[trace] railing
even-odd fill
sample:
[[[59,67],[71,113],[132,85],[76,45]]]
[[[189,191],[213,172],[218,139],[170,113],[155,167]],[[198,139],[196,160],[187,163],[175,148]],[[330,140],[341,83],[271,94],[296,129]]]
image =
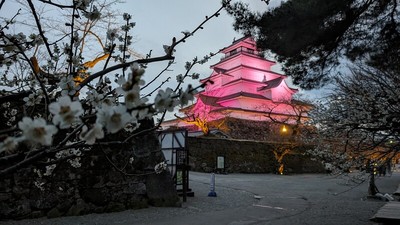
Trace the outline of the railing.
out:
[[[238,48],[233,50],[228,53],[226,53],[224,57],[221,58],[221,60],[224,60],[240,53],[243,52],[251,55],[260,56],[258,51],[244,47],[240,47]]]

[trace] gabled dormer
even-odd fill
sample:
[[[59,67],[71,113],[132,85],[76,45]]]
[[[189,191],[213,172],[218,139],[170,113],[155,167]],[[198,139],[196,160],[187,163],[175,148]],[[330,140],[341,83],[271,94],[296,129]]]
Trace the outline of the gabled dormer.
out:
[[[279,102],[288,101],[292,99],[292,95],[296,93],[299,90],[290,87],[285,83],[284,77],[278,77],[278,78],[271,80],[262,82],[265,83],[261,86],[257,88],[257,92],[264,96],[265,97],[270,99],[274,101],[275,102]]]

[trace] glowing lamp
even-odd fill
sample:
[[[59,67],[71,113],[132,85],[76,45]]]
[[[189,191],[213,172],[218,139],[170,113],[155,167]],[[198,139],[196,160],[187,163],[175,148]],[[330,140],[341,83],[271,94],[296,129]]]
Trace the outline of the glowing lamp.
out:
[[[281,130],[282,133],[286,133],[288,131],[285,125],[284,124]]]

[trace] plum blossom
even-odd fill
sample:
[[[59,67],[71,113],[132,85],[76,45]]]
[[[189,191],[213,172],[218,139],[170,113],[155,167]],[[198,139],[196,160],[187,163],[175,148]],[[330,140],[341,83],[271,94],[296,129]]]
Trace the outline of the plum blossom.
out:
[[[194,73],[191,75],[192,79],[198,79],[200,75],[199,73]]]
[[[122,76],[120,77],[119,77],[117,81],[118,85],[120,85],[116,90],[117,93],[119,94],[123,94],[131,89],[132,85],[133,85],[132,80],[130,76],[129,75],[128,80],[124,79],[126,78]]]
[[[93,8],[91,12],[83,12],[83,15],[87,18],[93,21],[100,19],[101,15],[101,13],[97,8],[96,6],[93,6]]]
[[[53,125],[47,125],[45,120],[42,118],[37,118],[33,120],[32,119],[28,117],[24,117],[18,124],[19,129],[23,131],[22,136],[23,140],[26,140],[35,143],[39,143],[43,145],[50,146],[52,143],[52,136],[58,132],[57,128]]]
[[[171,88],[167,88],[164,92],[164,90],[159,90],[158,94],[156,96],[154,101],[154,105],[157,111],[161,112],[165,110],[172,112],[177,104],[177,103],[173,98],[174,93],[172,89]]]
[[[86,9],[93,0],[74,0],[74,3],[76,7],[82,10],[86,10]]]
[[[12,137],[8,137],[1,143],[0,144],[0,153],[4,152],[8,153],[14,151],[12,150],[16,149],[18,143],[16,138]]]
[[[119,37],[118,30],[116,29],[109,29],[106,34],[107,35],[107,39],[111,40],[112,41],[113,41],[117,38]]]
[[[167,169],[167,164],[165,161],[160,163],[156,165],[155,165],[154,169],[156,174],[160,174],[161,173]]]
[[[167,54],[171,53],[170,52],[170,46],[168,45],[163,45],[164,52]]]
[[[111,107],[104,104],[102,106],[97,113],[97,118],[96,123],[102,124],[106,129],[107,131],[111,133],[115,133],[117,132],[126,126],[126,124],[132,121],[132,116],[127,112],[127,108],[125,106],[121,105]]]
[[[29,94],[29,96],[28,97],[24,97],[23,99],[26,103],[27,106],[33,106],[40,103],[41,102],[43,98],[42,92],[43,91],[39,90],[38,93],[33,93]]]
[[[124,93],[125,100],[125,104],[128,109],[131,109],[138,106],[142,103],[140,97],[140,88],[138,85],[134,85],[131,90],[128,91]]]
[[[72,167],[77,168],[81,167],[80,157],[75,157],[77,158],[69,159],[66,161],[69,162]]]
[[[129,20],[133,17],[131,15],[127,13],[123,13],[123,19],[125,20]]]
[[[141,67],[140,66],[137,62],[132,63],[130,66],[130,70],[131,68],[132,73],[135,77],[138,76],[140,77],[141,76],[145,73],[145,70]]]
[[[119,77],[117,81],[117,83],[121,86],[116,89],[116,93],[121,94],[119,95],[124,95],[125,104],[128,109],[131,109],[145,103],[140,97],[140,85],[144,83],[144,81],[140,80],[140,76],[136,76],[132,77],[134,75],[130,73],[127,81],[124,77]],[[137,72],[138,69],[132,69],[132,71],[136,71],[137,74],[142,73],[141,74],[145,71],[141,72]],[[134,82],[132,78],[136,79],[134,80]],[[133,67],[132,65],[131,68]],[[134,83],[131,82],[133,81]]]
[[[185,91],[181,91],[179,100],[180,100],[181,107],[182,106],[188,104],[188,102],[193,100],[194,98],[193,93],[194,95],[195,89],[194,91],[191,85],[188,85],[187,89]]]
[[[82,154],[82,153],[79,149],[71,148],[72,149],[68,149],[62,150],[56,153],[55,156],[58,160],[59,159],[70,156],[81,156]],[[68,141],[67,146],[71,144],[71,142],[69,142]]]
[[[87,95],[87,99],[92,106],[95,107],[99,106],[104,98],[104,95],[103,94],[99,94],[96,90],[91,90],[86,93]]]
[[[140,120],[147,118],[151,118],[152,114],[147,106],[143,108],[133,110],[131,114],[133,118],[137,118],[135,119]]]
[[[85,126],[83,127],[79,137],[80,137],[80,139],[85,141],[86,144],[92,145],[95,143],[96,139],[100,139],[104,138],[103,126],[101,124],[95,123],[93,127],[92,127],[89,131],[87,126]]]
[[[64,96],[59,98],[57,102],[54,102],[49,105],[49,111],[54,115],[53,119],[53,123],[56,125],[60,124],[59,125],[61,129],[70,128],[73,123],[78,122],[80,121],[79,116],[83,114],[82,104],[78,101],[71,101],[71,100],[69,96]]]
[[[126,80],[124,76],[122,76],[117,79],[117,83],[121,86],[117,88],[116,91],[118,94],[122,94],[132,89],[134,85],[144,85],[144,80],[141,80],[141,76],[144,72],[144,69],[140,68],[138,64],[137,63],[133,63],[130,67],[132,71],[132,73],[129,73],[128,78]]]
[[[77,88],[73,79],[73,76],[70,75],[62,78],[61,79],[59,83],[59,86],[62,90],[61,95],[64,96],[68,95],[72,96],[76,94],[77,90]]]
[[[178,83],[184,83],[184,76],[181,74],[180,74],[176,76],[176,79]]]
[[[81,150],[73,148],[69,149],[62,150],[56,153],[55,156],[57,159],[61,159],[67,157],[74,156],[76,157],[67,160],[67,162],[69,162],[72,167],[77,168],[81,167],[80,157],[82,154]]]
[[[52,173],[56,167],[58,165],[56,164],[52,164],[47,166],[46,167],[46,172],[42,175],[44,176],[48,176],[52,175]]]

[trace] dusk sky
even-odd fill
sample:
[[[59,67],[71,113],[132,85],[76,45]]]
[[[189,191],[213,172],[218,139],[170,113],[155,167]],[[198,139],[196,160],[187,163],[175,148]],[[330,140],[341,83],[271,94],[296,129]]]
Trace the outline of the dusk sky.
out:
[[[178,39],[183,36],[182,31],[191,31],[196,27],[204,20],[205,16],[211,16],[221,5],[221,0],[192,0],[188,1],[184,0],[148,0],[146,1],[128,1],[118,5],[121,12],[127,12],[132,15],[136,25],[133,31],[133,35],[136,39],[136,43],[133,46],[135,50],[145,55],[149,50],[153,50],[153,56],[164,54],[162,44],[170,44],[173,36]],[[234,39],[241,38],[243,35],[233,30],[233,18],[223,11],[219,17],[214,18],[204,25],[204,29],[198,32],[184,43],[176,48],[175,59],[176,65],[172,66],[173,71],[166,73],[165,77],[170,76],[174,84],[177,74],[184,73],[184,63],[191,60],[196,56],[201,58],[210,52],[215,52],[231,44]],[[205,78],[211,74],[209,67],[219,61],[222,55],[217,55],[205,65],[196,67],[192,70],[201,74],[199,78]],[[267,9],[266,4],[260,0],[241,0],[248,3],[251,9],[259,11],[263,11]],[[146,76],[156,75],[160,69],[164,67],[165,63],[160,63],[160,65],[153,65],[154,69],[150,67],[146,73]],[[280,4],[281,0],[272,0],[269,7],[275,7]],[[194,86],[199,82],[188,79],[184,84],[192,83]],[[275,70],[279,72],[279,66],[276,66]],[[311,95],[316,91],[306,93]]]
[[[136,23],[133,34],[137,41],[133,46],[135,50],[143,54],[147,53],[149,50],[153,50],[153,56],[165,54],[162,45],[166,44],[169,45],[173,37],[180,38],[183,36],[182,31],[192,31],[208,16],[212,15],[221,5],[220,0],[193,0],[189,1],[183,0],[150,0],[146,1],[126,1],[126,3],[117,5],[121,11],[130,13]],[[191,60],[195,57],[201,58],[211,52],[215,52],[231,44],[234,38],[242,38],[241,34],[233,30],[233,18],[228,15],[224,10],[220,16],[212,19],[204,25],[204,29],[198,31],[194,36],[190,37],[187,41],[176,48],[175,59],[176,65],[172,66],[173,71],[169,72],[165,77],[171,76],[171,81],[175,81],[176,74],[184,73],[184,63]],[[218,62],[222,55],[217,55],[205,65],[195,67],[193,71],[201,74],[200,78],[204,78],[210,75],[212,71],[208,67]],[[259,0],[250,0],[251,4],[254,8],[266,8],[264,3]],[[190,82],[196,85],[197,81],[186,80],[184,87]],[[152,73],[153,68],[149,68],[145,75],[150,76],[147,72]],[[159,63],[161,68],[166,63]],[[153,67],[159,68],[158,65]],[[153,71],[156,73],[157,69]]]
[[[221,0],[148,0],[144,1],[132,0],[128,0],[123,3],[118,3],[115,6],[121,14],[126,12],[132,15],[132,20],[137,24],[131,32],[131,34],[134,38],[134,42],[131,47],[140,54],[145,55],[152,49],[152,57],[164,55],[163,44],[170,45],[173,37],[179,39],[183,36],[182,31],[191,31],[197,27],[205,18],[205,16],[210,16],[221,7]],[[204,25],[204,29],[200,30],[191,37],[184,43],[180,44],[176,49],[175,56],[175,64],[169,68],[172,70],[167,72],[158,80],[158,83],[153,85],[144,94],[149,92],[156,87],[164,80],[171,76],[170,82],[167,85],[173,88],[176,86],[176,76],[185,72],[184,65],[186,61],[190,61],[196,56],[200,59],[211,52],[215,53],[219,50],[231,44],[233,40],[241,38],[243,35],[233,30],[233,18],[223,11],[220,16],[212,19]],[[194,67],[192,71],[200,74],[200,79],[207,77],[213,72],[209,67],[219,61],[222,55],[216,55],[208,63]],[[149,81],[161,71],[167,64],[167,62],[152,63],[146,70],[145,76],[145,80]],[[266,4],[260,0],[241,0],[248,3],[251,9],[264,12],[267,8]],[[4,17],[8,13],[14,14],[19,6],[12,1],[6,1],[2,11]],[[190,78],[184,81],[184,88],[189,84],[195,86],[199,85],[198,80],[193,80]],[[275,7],[280,4],[281,0],[271,0],[269,7]],[[279,66],[275,66],[274,71],[279,72]],[[52,19],[56,20],[59,18],[55,17]]]

